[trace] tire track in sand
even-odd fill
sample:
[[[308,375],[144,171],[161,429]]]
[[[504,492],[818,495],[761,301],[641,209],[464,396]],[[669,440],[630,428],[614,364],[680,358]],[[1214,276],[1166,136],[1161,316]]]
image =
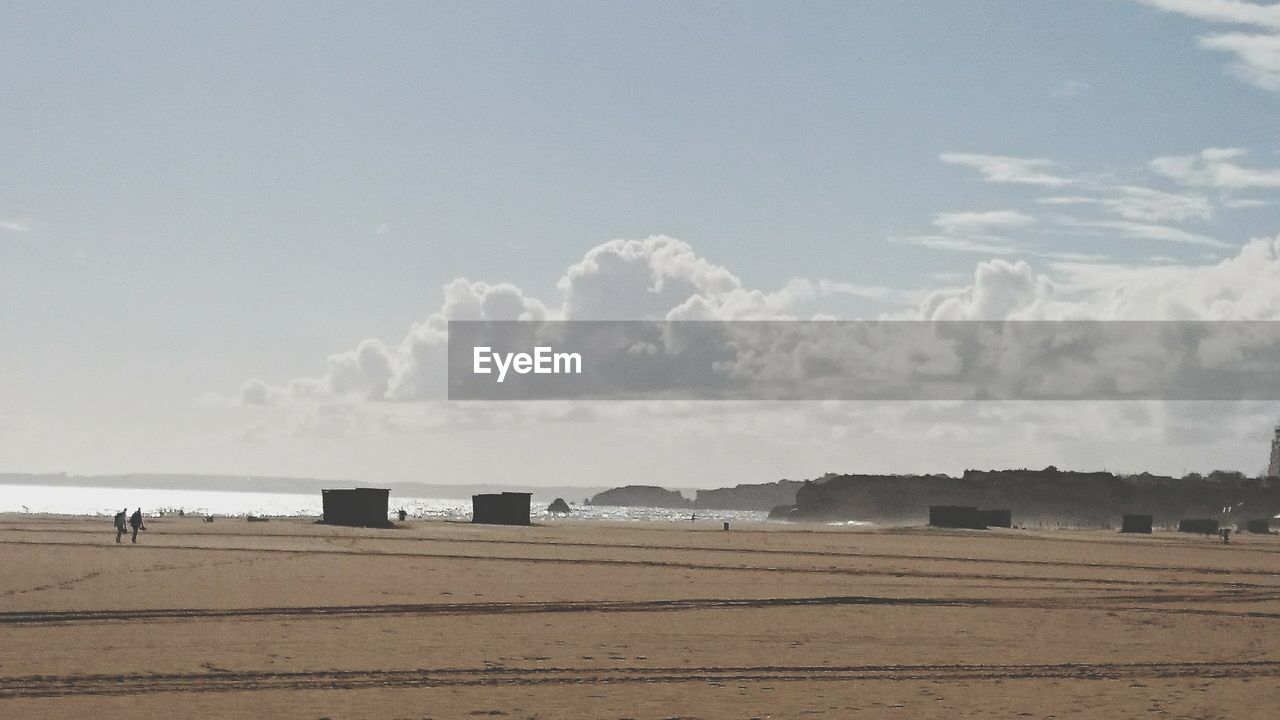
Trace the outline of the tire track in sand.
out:
[[[1192,662],[1076,663],[998,665],[903,665],[702,667],[578,668],[435,668],[400,670],[377,669],[285,672],[239,671],[192,673],[32,676],[0,678],[0,700],[74,696],[265,691],[288,691],[486,686],[586,685],[633,683],[666,684],[747,682],[916,681],[945,682],[1033,680],[1112,680],[1150,678],[1280,678],[1280,661],[1259,660],[1234,662]]]
[[[0,612],[0,626],[27,626],[203,620],[385,616],[437,616],[562,613],[635,613],[710,610],[861,606],[879,606],[937,608],[1007,608],[1073,610],[1226,616],[1273,620],[1280,619],[1278,612],[1224,610],[1215,608],[1168,607],[1168,603],[1226,602],[1260,602],[1278,599],[1274,596],[1222,595],[1065,597],[1061,598],[943,598],[931,597],[833,596],[766,598],[705,598],[633,600],[439,603],[229,608],[160,608],[148,609],[21,611]]]

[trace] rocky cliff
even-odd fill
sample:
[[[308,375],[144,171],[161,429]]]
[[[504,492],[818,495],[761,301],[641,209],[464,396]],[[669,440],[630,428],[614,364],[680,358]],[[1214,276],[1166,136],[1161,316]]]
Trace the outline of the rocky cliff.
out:
[[[632,507],[683,508],[691,508],[694,504],[678,491],[665,489],[657,486],[631,485],[604,491],[589,498],[589,505],[627,506]]]
[[[626,486],[605,491],[590,498],[590,504],[642,507],[682,508],[713,510],[767,511],[779,505],[789,505],[794,504],[797,490],[804,485],[804,481],[781,480],[772,483],[752,484],[740,484],[734,487],[696,491],[695,499],[691,501],[678,491],[652,486]]]
[[[694,504],[696,508],[703,509],[767,511],[779,505],[790,505],[794,503],[798,489],[804,485],[803,481],[781,480],[773,483],[755,484],[740,484],[732,488],[723,488],[697,491]]]
[[[1148,475],[1119,476],[1106,472],[1071,472],[1050,467],[1043,470],[966,471],[960,478],[943,475],[829,475],[806,483],[797,490],[794,511],[779,514],[794,520],[859,520],[915,524],[926,522],[929,505],[964,505],[1012,509],[1014,524],[1047,524],[1098,527],[1116,526],[1124,513],[1152,514],[1157,525],[1175,523],[1183,517],[1222,517],[1224,508],[1231,507],[1231,518],[1270,517],[1280,511],[1280,484],[1269,485],[1237,473],[1215,473],[1205,477],[1193,474],[1183,478]]]

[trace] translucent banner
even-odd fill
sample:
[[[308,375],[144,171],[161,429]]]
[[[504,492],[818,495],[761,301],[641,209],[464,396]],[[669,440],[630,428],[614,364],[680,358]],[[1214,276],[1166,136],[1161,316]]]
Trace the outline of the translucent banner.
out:
[[[449,322],[448,395],[451,400],[1137,400],[1280,400],[1280,322],[982,321],[762,321],[756,322],[572,321],[514,322]]]

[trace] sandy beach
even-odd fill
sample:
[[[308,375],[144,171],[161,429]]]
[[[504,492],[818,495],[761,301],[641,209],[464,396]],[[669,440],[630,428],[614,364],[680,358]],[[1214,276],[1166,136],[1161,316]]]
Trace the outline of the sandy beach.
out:
[[[1239,535],[1228,544],[1188,535],[1120,536],[1111,532],[876,530],[762,524],[722,531],[718,524],[621,524],[557,521],[525,529],[423,521],[388,530],[334,528],[299,520],[150,519],[138,545],[116,545],[109,519],[0,515],[0,718],[140,716],[411,719],[483,716],[522,718],[983,717],[1274,717],[1280,710],[1280,537]]]

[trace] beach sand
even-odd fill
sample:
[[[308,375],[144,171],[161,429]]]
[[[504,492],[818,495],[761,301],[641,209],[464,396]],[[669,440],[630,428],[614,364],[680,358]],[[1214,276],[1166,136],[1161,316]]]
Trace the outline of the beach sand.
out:
[[[143,716],[197,718],[728,718],[863,717],[914,718],[1065,717],[1280,718],[1280,537],[1238,535],[1230,543],[1189,535],[1120,536],[1113,532],[878,530],[775,525],[621,524],[557,521],[524,529],[422,521],[387,530],[333,528],[302,520],[150,519],[138,545],[116,545],[110,519],[2,515],[0,524],[0,718]]]

